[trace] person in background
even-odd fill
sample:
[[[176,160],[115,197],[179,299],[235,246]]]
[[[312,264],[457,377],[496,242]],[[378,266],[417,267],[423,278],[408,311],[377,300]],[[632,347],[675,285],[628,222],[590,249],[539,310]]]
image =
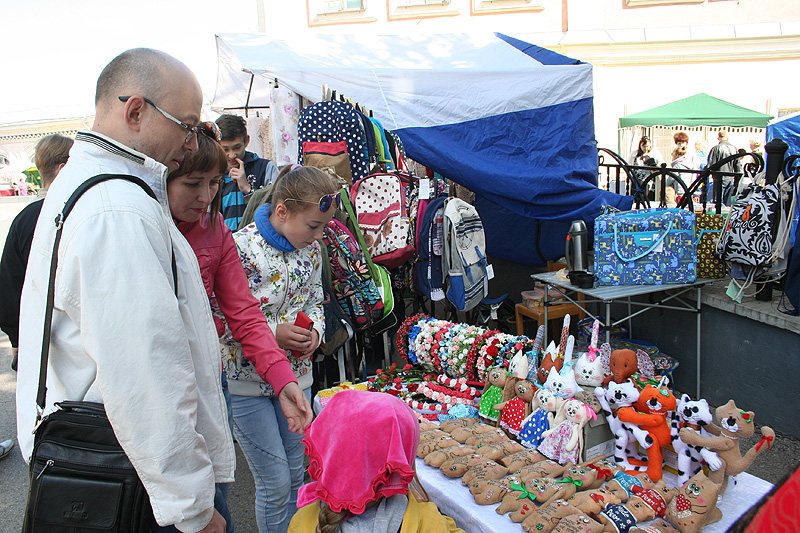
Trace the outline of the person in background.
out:
[[[718,144],[711,148],[708,157],[708,167],[711,167],[720,161],[737,153],[736,147],[728,141],[728,133],[722,129],[718,134]],[[722,204],[726,206],[730,206],[734,185],[734,176],[717,177],[716,183],[722,182]],[[719,170],[723,172],[738,173],[742,172],[741,162],[738,158],[723,165]],[[711,181],[709,184],[709,192],[710,196],[707,201],[714,202],[714,185]]]
[[[664,159],[662,155],[653,145],[649,136],[641,136],[637,150],[630,155],[629,164],[636,166],[640,166],[657,167],[664,163]],[[652,171],[641,169],[634,171],[640,183],[643,183],[650,175]],[[645,186],[648,191],[648,195],[651,199],[655,199],[655,184],[651,181]]]
[[[19,354],[16,407],[19,448],[26,461],[31,457],[37,413],[36,401],[51,257],[56,230],[54,220],[74,191],[94,174],[126,174],[138,177],[157,195],[154,200],[137,184],[116,178],[93,186],[79,199],[63,227],[55,292],[44,416],[55,410],[55,403],[65,400],[103,402],[111,427],[147,490],[156,524],[194,533],[224,533],[225,521],[214,507],[215,482],[233,482],[235,469],[235,451],[228,424],[221,382],[219,344],[196,256],[172,220],[166,196],[166,173],[177,169],[187,154],[197,149],[196,128],[201,116],[203,95],[199,82],[188,67],[170,55],[154,49],[138,48],[122,52],[104,68],[96,83],[94,124],[91,131],[78,131],[68,161],[48,190],[34,236],[21,300]]]
[[[223,222],[219,209],[221,201],[220,182],[227,169],[227,158],[218,141],[219,130],[214,122],[203,122],[198,125],[198,150],[186,156],[180,166],[167,177],[167,193],[171,213],[179,229],[192,247],[197,256],[207,295],[224,316],[233,337],[243,348],[244,355],[262,379],[276,391],[282,411],[289,422],[290,430],[301,434],[312,419],[312,412],[307,397],[299,387],[290,363],[284,351],[278,347],[276,340],[251,292],[235,246],[231,231]],[[228,525],[228,532],[235,531],[226,504],[228,484],[217,484],[217,506]],[[225,325],[215,316],[216,333],[221,338],[225,332]],[[228,404],[230,400],[226,375],[223,371],[222,382]],[[232,430],[232,411],[229,404],[229,422]]]
[[[708,153],[707,149],[704,143],[699,140],[695,142],[695,158],[698,165],[698,169],[702,170],[706,167],[707,163]]]
[[[289,529],[290,533],[318,532],[371,533],[431,533],[463,533],[451,518],[443,515],[429,497],[416,476],[415,461],[419,439],[419,422],[413,411],[400,399],[392,395],[353,390],[345,390],[334,395],[309,428],[303,442],[310,461],[309,473],[313,481],[300,489],[298,500],[299,510],[292,520]],[[355,434],[369,437],[353,438]]]
[[[221,144],[228,158],[228,171],[224,177],[222,188],[222,205],[221,209],[225,224],[233,231],[239,229],[240,221],[250,197],[254,191],[273,183],[278,173],[277,166],[271,161],[246,150],[250,140],[247,130],[247,122],[243,117],[231,114],[224,114],[217,118],[216,122],[221,132]]]
[[[310,401],[313,378],[311,357],[324,333],[323,293],[321,276],[322,268],[319,240],[323,237],[323,228],[335,214],[338,187],[329,173],[313,167],[298,167],[281,176],[273,185],[269,200],[256,211],[254,222],[234,234],[240,260],[248,279],[251,291],[260,304],[261,309],[281,348],[286,350],[299,385]],[[226,330],[222,354],[231,394],[235,435],[252,471],[256,489],[255,500],[256,518],[260,533],[285,532],[296,509],[297,491],[303,482],[303,451],[300,436],[290,431],[286,418],[279,408],[274,389],[262,379],[243,355],[241,346]],[[314,323],[310,330],[294,324],[301,311]]]
[[[17,370],[19,330],[20,299],[36,223],[40,214],[48,188],[69,159],[69,152],[73,144],[73,139],[57,134],[50,134],[41,139],[36,143],[34,161],[42,181],[42,187],[37,194],[40,199],[27,205],[12,221],[0,261],[0,329],[8,335],[12,348],[12,369]]]
[[[692,170],[696,170],[698,166],[695,156],[687,151],[689,139],[688,135],[684,132],[676,132],[673,137],[676,146],[671,155],[672,159],[670,166],[674,169]],[[667,196],[672,196],[672,201],[667,200],[668,207],[674,207],[674,201],[677,199],[675,195],[683,195],[685,191],[684,187],[680,183],[670,176],[666,177]],[[676,173],[687,186],[691,184],[697,176],[693,173],[684,173]],[[670,194],[669,188],[673,189]]]

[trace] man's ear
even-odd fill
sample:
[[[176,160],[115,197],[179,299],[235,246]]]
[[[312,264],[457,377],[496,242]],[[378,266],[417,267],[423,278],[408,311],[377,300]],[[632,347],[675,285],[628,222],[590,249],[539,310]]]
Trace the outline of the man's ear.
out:
[[[245,134],[244,139],[244,144],[245,150],[249,145],[250,141],[250,137],[249,134]]]
[[[143,98],[139,96],[131,96],[127,101],[123,103],[124,107],[123,110],[125,123],[132,129],[136,131],[140,131],[142,126],[142,120],[141,113],[142,109],[146,104]]]

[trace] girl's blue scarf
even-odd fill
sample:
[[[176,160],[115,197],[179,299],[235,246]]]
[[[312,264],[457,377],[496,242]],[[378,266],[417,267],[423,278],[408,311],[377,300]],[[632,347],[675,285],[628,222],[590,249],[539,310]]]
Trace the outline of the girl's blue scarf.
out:
[[[271,207],[271,203],[266,203],[257,209],[254,215],[254,221],[259,232],[264,239],[273,247],[283,252],[291,252],[296,250],[286,238],[278,233],[272,225],[269,218]]]

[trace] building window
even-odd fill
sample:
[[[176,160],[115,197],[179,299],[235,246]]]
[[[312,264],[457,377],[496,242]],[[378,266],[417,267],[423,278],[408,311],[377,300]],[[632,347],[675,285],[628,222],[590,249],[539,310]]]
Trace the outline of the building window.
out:
[[[405,0],[404,5],[410,7],[416,6],[435,5],[445,5],[450,3],[450,0]]]
[[[450,0],[387,0],[388,16],[388,21],[409,20],[416,20],[429,18],[446,17],[456,17],[460,15],[459,11],[453,7]]]
[[[544,9],[540,2],[535,2],[532,0],[471,0],[470,7],[471,15],[488,15],[542,12]]]
[[[324,0],[324,13],[328,14],[331,13],[336,13],[358,11],[362,11],[365,9],[364,0]]]

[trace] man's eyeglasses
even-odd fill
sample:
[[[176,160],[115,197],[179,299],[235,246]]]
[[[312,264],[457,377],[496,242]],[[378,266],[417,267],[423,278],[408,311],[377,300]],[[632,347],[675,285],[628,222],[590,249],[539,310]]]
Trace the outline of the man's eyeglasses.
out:
[[[193,136],[197,134],[197,128],[190,126],[171,115],[146,97],[142,97],[146,103],[152,106],[166,118],[177,124],[187,132],[184,140],[184,144],[188,142]],[[119,100],[122,102],[127,102],[131,96],[118,96]]]
[[[339,192],[335,194],[328,194],[323,196],[319,198],[318,202],[303,200],[292,198],[286,198],[289,200],[305,203],[317,203],[319,208],[320,212],[324,213],[328,211],[334,203],[339,206],[341,195],[341,193]]]

